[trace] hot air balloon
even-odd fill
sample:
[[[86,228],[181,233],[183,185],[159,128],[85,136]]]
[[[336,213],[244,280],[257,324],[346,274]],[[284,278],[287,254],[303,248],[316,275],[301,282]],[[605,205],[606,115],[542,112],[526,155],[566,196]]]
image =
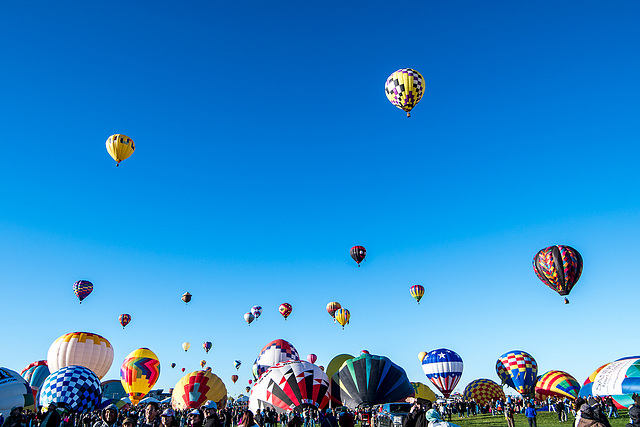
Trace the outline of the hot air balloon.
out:
[[[185,292],[182,296],[181,298],[185,303],[189,303],[191,300],[192,296],[189,292]]]
[[[360,355],[366,354],[370,354],[371,353],[367,350],[361,350]]]
[[[93,285],[90,281],[86,280],[78,280],[73,285],[73,290],[78,299],[79,299],[80,303],[91,293],[93,289]]]
[[[279,307],[279,312],[284,318],[286,322],[287,317],[291,314],[292,310],[292,308],[291,304],[287,303],[282,303]]]
[[[422,362],[423,371],[427,377],[447,399],[460,380],[463,370],[463,362],[461,358],[455,351],[442,348],[429,352]]]
[[[234,367],[235,367],[237,371],[241,365],[241,361],[239,360],[235,360],[234,363]]]
[[[155,353],[147,348],[140,348],[130,353],[122,363],[120,373],[122,384],[130,399],[133,405],[137,405],[152,388],[158,379],[160,374],[160,363]]]
[[[325,371],[325,367],[322,365],[320,365],[319,368],[321,371]]]
[[[314,354],[310,354],[307,356],[307,360],[311,363],[315,363],[317,359],[317,356]]]
[[[529,354],[523,351],[515,350],[504,354],[496,361],[496,371],[503,384],[506,384],[514,389],[524,397],[533,397],[535,390],[535,385],[537,381],[537,364],[534,358]]]
[[[388,99],[395,106],[407,112],[407,117],[410,117],[410,112],[421,99],[423,95],[425,87],[425,82],[423,76],[416,70],[409,68],[404,68],[396,71],[387,78],[385,85],[385,92]]]
[[[250,324],[254,321],[255,317],[254,315],[249,312],[248,312],[244,314],[244,319],[250,327]]]
[[[260,316],[262,312],[262,307],[260,306],[255,306],[251,308],[251,313],[254,317],[257,320]]]
[[[39,402],[40,406],[47,407],[52,403],[59,405],[63,402],[71,411],[80,413],[90,410],[101,402],[102,391],[100,381],[94,372],[86,367],[74,365],[69,365],[55,371],[46,378],[41,388]]]
[[[121,314],[119,317],[119,321],[123,328],[131,321],[131,315],[127,314]]]
[[[212,347],[212,343],[208,341],[203,343],[203,347],[206,353],[210,352],[209,351]]]
[[[464,398],[468,401],[473,400],[483,406],[493,401],[499,399],[503,402],[505,402],[506,398],[505,394],[501,386],[489,379],[476,379],[468,384],[465,388],[463,394]]]
[[[55,372],[63,367],[73,365],[85,366],[94,372],[100,379],[104,377],[110,368],[113,361],[114,352],[110,342],[100,335],[84,332],[72,332],[64,335],[55,340],[50,347],[48,351],[47,358],[48,365],[51,372]]]
[[[237,376],[239,375],[232,375],[231,378],[232,382],[235,384],[237,381],[239,377]]]
[[[426,385],[420,382],[410,382],[414,390],[416,399],[420,398],[428,400],[432,402],[436,402],[436,396],[434,392]]]
[[[252,375],[255,380],[257,380],[259,376],[258,371],[257,357],[252,366]]]
[[[410,288],[410,293],[413,298],[417,300],[418,305],[420,301],[424,294],[424,288],[422,285],[416,284],[418,285],[412,285]]]
[[[171,363],[171,368],[175,368],[176,364],[175,363]]]
[[[36,394],[46,378],[50,373],[46,360],[40,360],[42,361],[37,361],[30,364],[19,373],[29,384],[35,395]]]
[[[329,401],[328,391],[329,387],[329,380],[326,374],[315,365],[306,361],[286,361],[278,364],[270,368],[255,384],[249,400],[249,410],[255,410],[260,407],[269,406],[274,407],[278,412],[293,411],[300,411],[304,408],[311,407],[320,409],[327,408]]]
[[[111,157],[116,161],[118,166],[121,161],[126,159],[132,155],[135,150],[135,145],[133,140],[127,136],[122,134],[114,134],[109,137],[106,141],[106,148]]]
[[[200,361],[200,365],[203,369],[206,364],[206,361],[205,360],[202,360]]]
[[[546,285],[562,296],[568,295],[579,279],[581,275],[583,266],[583,261],[581,256],[578,251],[568,246],[557,245],[548,247],[539,251],[534,258],[533,263],[534,270],[539,279]],[[569,300],[565,297],[565,304]]]
[[[343,330],[345,325],[349,324],[350,316],[350,311],[345,308],[339,308],[335,313],[335,318],[337,322],[341,325]]]
[[[185,372],[185,368],[181,368],[181,371],[184,372]]]
[[[365,259],[366,255],[366,249],[362,246],[355,246],[351,248],[350,252],[351,256],[358,265],[359,268],[361,262]]]
[[[554,396],[562,398],[566,397],[574,401],[578,396],[580,389],[580,385],[574,377],[563,371],[551,370],[542,375],[538,380],[536,384],[535,392],[542,396]]]
[[[418,358],[420,362],[422,362],[426,356],[428,352],[422,351],[418,353]]]
[[[224,407],[226,403],[227,390],[222,380],[216,375],[209,371],[203,371],[202,370],[192,372],[181,378],[175,386],[172,395],[172,405],[174,409],[180,410],[200,408],[207,400],[215,401],[218,408]]]
[[[256,361],[257,369],[257,376],[259,377],[269,368],[281,362],[292,360],[300,360],[299,354],[293,345],[287,341],[282,339],[277,339],[267,344],[261,351]]]
[[[248,394],[251,390],[251,387],[247,386],[245,389]]]
[[[640,383],[638,379],[640,376],[640,357],[634,356],[620,359],[602,366],[589,376],[579,392],[579,396],[584,397],[589,395],[596,396],[611,396],[619,409],[628,407],[634,403],[633,394],[640,394]]]
[[[349,360],[354,358],[354,356],[347,354],[341,354],[334,357],[329,363],[326,369],[327,377],[332,378],[335,373],[337,373],[345,361]]]
[[[184,342],[182,345],[183,350],[186,352],[187,352],[190,347],[190,343],[188,342]]]
[[[27,380],[14,371],[4,367],[0,369],[0,412],[6,417],[8,417],[11,409],[16,406],[27,408],[34,410],[34,397],[32,389],[27,382]]]
[[[364,354],[359,357],[347,360],[331,379],[331,400],[354,409],[362,405],[374,405],[401,401],[414,394],[414,390],[403,369],[384,356],[377,356],[369,354]]]
[[[333,319],[334,317],[334,323],[336,322],[335,317],[335,313],[338,309],[342,308],[341,307],[340,303],[336,302],[329,302],[326,307],[326,309],[329,314]]]

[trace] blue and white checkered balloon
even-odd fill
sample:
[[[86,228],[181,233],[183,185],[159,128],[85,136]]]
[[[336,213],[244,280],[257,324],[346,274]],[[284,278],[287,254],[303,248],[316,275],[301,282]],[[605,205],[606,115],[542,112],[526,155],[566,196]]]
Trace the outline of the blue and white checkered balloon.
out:
[[[102,393],[100,380],[94,372],[85,367],[72,365],[60,369],[54,372],[46,378],[40,390],[40,397],[39,402],[41,406],[47,406],[52,402],[58,404],[62,403],[66,404],[69,409],[76,412],[83,412],[91,409],[101,402],[101,397]]]

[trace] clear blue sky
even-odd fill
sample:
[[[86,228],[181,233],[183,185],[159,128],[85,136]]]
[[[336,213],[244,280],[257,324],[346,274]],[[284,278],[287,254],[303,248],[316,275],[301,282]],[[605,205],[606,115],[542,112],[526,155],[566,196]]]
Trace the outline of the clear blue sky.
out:
[[[357,354],[363,349],[386,356],[405,368],[411,380],[427,383],[416,353],[444,347],[457,351],[466,363],[459,390],[475,378],[496,378],[496,357],[512,349],[526,350],[536,358],[541,370],[564,369],[581,381],[604,362],[639,353],[632,318],[639,295],[637,269],[640,234],[637,161],[640,132],[640,3],[632,1],[455,1],[399,3],[373,1],[285,2],[28,1],[4,3],[0,8],[3,59],[0,125],[3,148],[0,226],[3,306],[0,312],[0,365],[16,370],[45,357],[52,341],[67,332],[88,331],[104,335],[115,347],[114,365],[105,379],[117,379],[123,357],[138,347],[150,347],[162,361],[158,388],[171,388],[181,376],[181,366],[193,371],[204,357],[235,396],[245,389],[253,361],[264,344],[279,337],[289,340],[303,356],[315,352],[322,366],[339,353]],[[567,305],[536,278],[530,262],[537,251],[555,243],[578,248],[584,259],[584,272]],[[383,88],[387,75],[402,67],[417,68],[426,78],[425,96],[409,118],[386,100]],[[133,137],[138,150],[117,169],[103,143],[114,132]],[[324,310],[327,302],[336,300],[352,312],[351,324],[342,331]],[[96,289],[80,306],[70,287],[78,279],[92,280]],[[365,245],[368,261],[359,269],[348,255],[351,245]],[[265,307],[262,317],[248,328],[242,316],[256,303]],[[408,294],[411,284],[422,283],[427,290],[420,307]],[[286,323],[276,309],[285,300],[294,306]],[[238,384],[232,385],[233,359],[243,360]],[[116,321],[122,312],[134,318],[124,331]],[[179,298],[186,290],[194,295],[188,307]],[[212,340],[213,350],[205,356],[201,343]],[[183,340],[193,343],[188,354],[180,350]]]

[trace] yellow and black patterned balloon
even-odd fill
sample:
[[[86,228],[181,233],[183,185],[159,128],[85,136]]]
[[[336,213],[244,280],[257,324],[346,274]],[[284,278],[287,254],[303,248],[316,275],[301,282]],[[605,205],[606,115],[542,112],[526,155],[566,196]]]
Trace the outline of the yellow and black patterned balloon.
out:
[[[385,93],[390,102],[397,107],[407,112],[407,117],[410,117],[410,112],[420,100],[424,94],[425,82],[423,76],[416,70],[408,68],[404,68],[396,71],[389,76],[385,84]]]

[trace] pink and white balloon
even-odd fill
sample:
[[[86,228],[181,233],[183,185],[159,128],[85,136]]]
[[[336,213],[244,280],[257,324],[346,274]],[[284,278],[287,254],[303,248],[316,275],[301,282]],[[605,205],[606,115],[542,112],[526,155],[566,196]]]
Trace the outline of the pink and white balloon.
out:
[[[315,363],[317,359],[317,356],[314,354],[310,354],[307,356],[307,360],[311,363]]]

